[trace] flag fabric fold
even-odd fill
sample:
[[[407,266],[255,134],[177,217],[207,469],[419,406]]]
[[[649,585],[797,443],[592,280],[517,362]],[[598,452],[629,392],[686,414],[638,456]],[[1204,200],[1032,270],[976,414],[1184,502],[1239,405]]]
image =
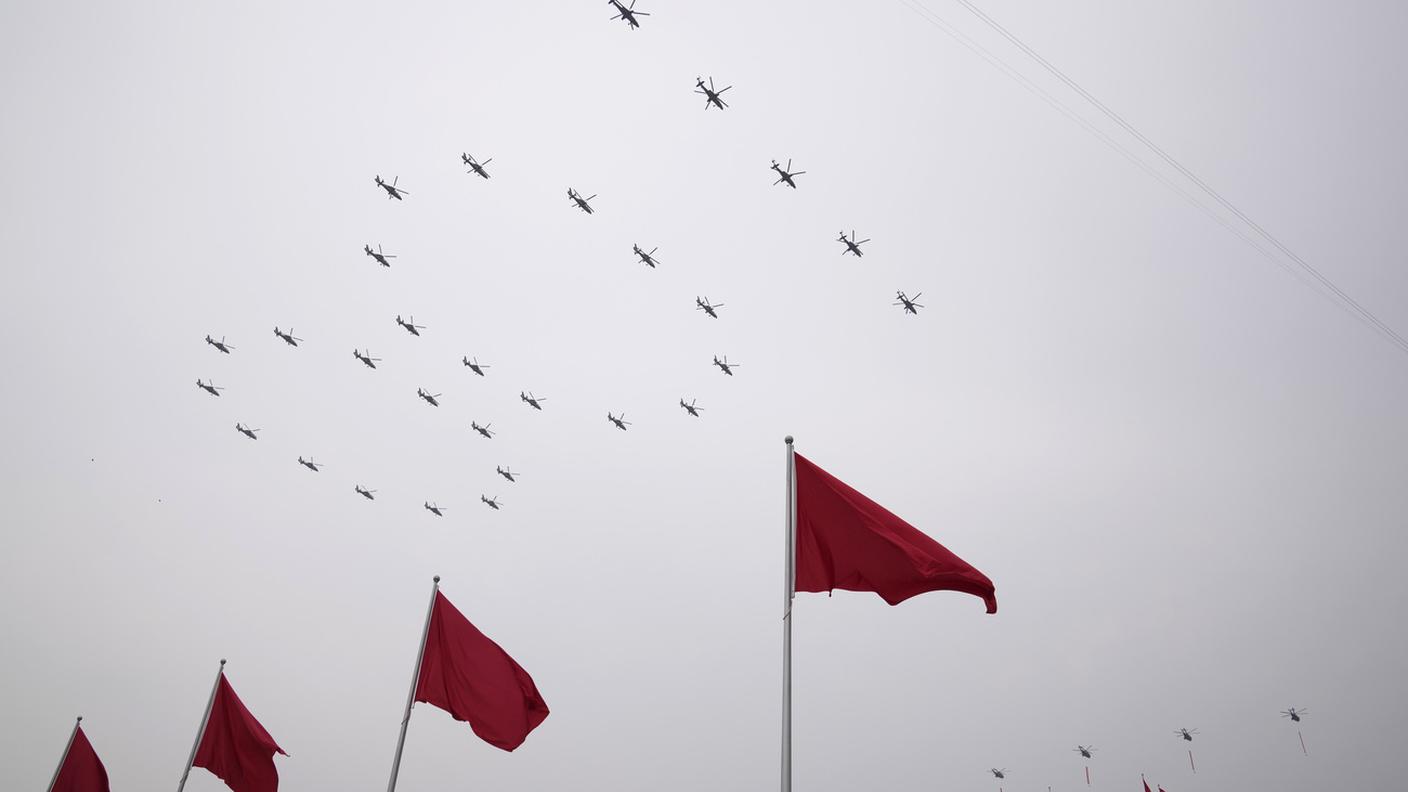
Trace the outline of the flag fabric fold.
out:
[[[836,589],[876,593],[892,606],[927,591],[954,590],[982,598],[989,614],[997,612],[994,584],[988,577],[919,530],[794,451],[796,503],[795,591],[826,592]]]
[[[437,590],[424,645],[414,700],[441,708],[457,720],[469,723],[475,734],[488,743],[505,751],[515,750],[550,712],[529,674],[500,647],[480,631]]]
[[[71,742],[53,782],[50,792],[109,792],[109,782],[105,768],[80,726],[76,726]]]
[[[219,677],[217,688],[193,766],[205,768],[225,782],[233,792],[277,792],[278,774],[273,759],[275,753],[287,755],[244,705],[222,672]]]

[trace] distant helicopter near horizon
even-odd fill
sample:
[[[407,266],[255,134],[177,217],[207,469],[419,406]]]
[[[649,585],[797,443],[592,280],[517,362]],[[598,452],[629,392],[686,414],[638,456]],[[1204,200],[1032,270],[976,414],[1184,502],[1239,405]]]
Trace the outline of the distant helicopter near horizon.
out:
[[[482,427],[473,421],[471,421],[471,428],[487,439],[491,439],[494,433],[490,430],[491,424],[487,424]]]
[[[588,202],[598,196],[594,195],[584,198],[572,188],[568,188],[568,196],[576,205],[580,209],[588,214],[593,214],[594,210]]]
[[[421,329],[426,329],[425,326],[415,325],[413,316],[411,316],[409,322],[404,320],[398,315],[396,317],[396,323],[413,335],[419,337]]]
[[[696,400],[692,400],[687,405],[681,397],[679,402],[680,406],[685,409],[686,412],[693,417],[700,418],[699,412],[705,411],[704,409],[696,406]]]
[[[630,6],[622,6],[618,0],[608,0],[608,3],[613,6],[619,12],[610,20],[620,19],[624,19],[632,30],[641,27],[635,17],[638,16],[646,16],[651,15],[647,12],[639,11],[634,11],[634,6],[635,0],[631,0]]]
[[[496,472],[509,481],[517,483],[517,476],[521,475],[521,474],[513,472],[510,468],[503,468],[496,465]]]
[[[870,239],[860,240],[859,242],[855,241],[855,231],[853,230],[849,239],[846,236],[844,231],[840,232],[838,240],[846,245],[847,249],[842,251],[842,255],[852,254],[859,258],[864,255],[859,246],[871,241]]]
[[[217,343],[208,333],[205,337],[205,343],[213,346],[222,353],[229,354],[232,348],[233,350],[233,345],[228,345],[223,336]]]
[[[376,251],[373,251],[370,245],[366,244],[364,247],[364,253],[372,258],[383,267],[390,268],[391,266],[389,260],[398,257],[391,254],[384,254],[380,243],[377,247]]]
[[[433,504],[427,501],[424,505],[425,509],[431,512],[438,517],[443,517],[442,510],[448,510],[435,504]]]
[[[1092,756],[1096,749],[1092,746],[1082,746],[1078,745],[1074,750],[1080,754],[1084,758],[1094,758]]]
[[[443,394],[431,394],[419,387],[417,391],[419,397],[424,400],[432,406],[438,407],[440,403],[436,400]]]
[[[733,363],[729,363],[726,355],[721,361],[718,356],[714,356],[713,361],[713,365],[718,367],[724,373],[729,376],[733,376],[733,368],[738,366],[741,364]]]
[[[917,315],[918,309],[925,306],[917,302],[918,298],[922,296],[922,292],[916,294],[912,297],[907,297],[903,291],[897,291],[897,301],[892,304],[896,306],[902,306],[905,313]]]
[[[481,500],[490,507],[495,510],[500,510],[500,506],[497,495],[491,499],[481,494]]]
[[[521,390],[520,395],[521,402],[522,401],[530,406],[535,410],[542,411],[542,407],[538,403],[547,399],[544,397],[536,397],[530,392],[525,394]]]
[[[392,183],[388,184],[383,181],[378,174],[375,178],[376,185],[384,189],[387,193],[389,199],[393,198],[399,201],[403,200],[403,196],[410,194],[397,186],[398,177],[394,177]]]
[[[1173,732],[1184,740],[1189,742],[1193,742],[1193,735],[1199,734],[1199,730],[1195,728],[1193,729],[1180,728]]]
[[[374,500],[373,494],[377,491],[364,488],[359,484],[353,486],[356,492],[369,500]]]
[[[716,312],[717,309],[724,307],[724,303],[710,304],[708,296],[702,298],[696,297],[696,310],[702,310],[710,317],[715,319],[719,318]]]
[[[1005,779],[1005,775],[1006,769],[1001,769],[993,768],[989,770],[996,778],[1001,779]]]
[[[485,179],[490,179],[489,175],[483,166],[487,165],[490,162],[492,162],[492,158],[487,159],[481,163],[476,161],[474,157],[465,153],[461,153],[463,163],[472,169],[466,173],[478,175]]]
[[[375,363],[382,360],[379,358],[372,357],[371,358],[369,348],[365,354],[360,352],[354,348],[354,357],[360,361],[369,368],[376,369]]]
[[[631,422],[623,420],[625,419],[624,411],[621,416],[618,417],[614,416],[609,410],[608,415],[608,421],[614,424],[619,430],[626,431],[627,426],[631,425]]]
[[[707,110],[712,105],[722,110],[728,106],[726,102],[721,99],[721,95],[732,87],[731,85],[722,89],[715,90],[714,83],[711,75],[707,88],[702,77],[697,77],[695,93],[707,96],[706,97],[705,109]]]
[[[306,460],[300,455],[297,460],[299,464],[309,469],[314,472],[320,472],[322,465],[313,461],[311,457],[307,460]]]
[[[256,433],[262,430],[256,429],[252,429],[237,421],[235,428],[240,432],[252,440],[258,440]]]
[[[290,346],[297,347],[299,342],[304,340],[293,335],[292,326],[287,333],[282,332],[277,325],[274,329],[274,334]]]
[[[1292,707],[1287,710],[1280,713],[1283,717],[1289,718],[1293,722],[1300,722],[1303,716],[1308,714],[1308,709],[1299,709]]]
[[[652,268],[656,268],[658,262],[653,256],[657,249],[658,251],[658,246],[647,253],[642,250],[638,245],[633,243],[633,252],[639,257],[640,262]]]
[[[492,367],[487,364],[480,364],[477,360],[477,358],[472,359],[467,356],[462,358],[463,365],[470,368],[474,373],[482,377],[486,376],[482,369]]]
[[[218,387],[213,385],[213,380],[209,383],[204,382],[198,378],[196,382],[197,386],[212,395],[218,397],[220,396],[219,391],[223,390],[223,387]]]
[[[792,160],[789,159],[786,169],[779,166],[776,160],[773,160],[770,167],[774,170],[779,173],[780,177],[774,182],[774,186],[784,183],[791,188],[796,189],[796,185],[794,181],[794,177],[805,174],[805,171],[791,172]]]

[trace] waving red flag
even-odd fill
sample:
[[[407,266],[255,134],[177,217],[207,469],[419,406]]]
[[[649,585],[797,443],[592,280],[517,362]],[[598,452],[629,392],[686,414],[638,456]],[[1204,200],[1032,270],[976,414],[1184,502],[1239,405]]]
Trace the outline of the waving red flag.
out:
[[[795,453],[796,517],[795,591],[828,592],[834,589],[875,592],[892,606],[920,593],[939,590],[954,590],[983,598],[988,614],[997,612],[994,586],[989,578],[925,534],[800,455]]]
[[[49,792],[109,792],[109,782],[105,768],[80,726],[76,725],[68,748],[61,762]]]
[[[278,774],[273,759],[275,753],[287,755],[248,710],[233,690],[225,676],[221,672],[201,740],[194,761],[194,766],[205,768],[221,779],[235,792],[277,792]]]
[[[507,751],[515,750],[550,713],[529,674],[500,647],[476,628],[437,589],[424,645],[414,700],[434,705],[449,712],[456,720],[468,722],[475,733],[489,744]]]

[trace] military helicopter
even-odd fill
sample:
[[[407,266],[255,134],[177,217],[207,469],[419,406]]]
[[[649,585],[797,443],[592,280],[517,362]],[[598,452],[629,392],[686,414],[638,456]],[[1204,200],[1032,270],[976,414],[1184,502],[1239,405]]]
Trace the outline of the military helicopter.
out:
[[[196,382],[197,386],[214,396],[219,397],[220,395],[219,391],[225,389],[213,385],[213,383],[206,383],[199,379]]]
[[[1078,745],[1074,750],[1080,754],[1084,758],[1089,759],[1094,757],[1092,756],[1096,749],[1092,746],[1082,746]]]
[[[586,198],[581,197],[573,188],[569,188],[568,193],[569,198],[576,203],[576,206],[587,214],[591,214],[595,212],[591,207],[588,202],[596,197],[595,194]]]
[[[364,488],[360,485],[355,485],[354,488],[357,493],[369,500],[374,500],[373,494],[377,490],[369,490]]]
[[[990,771],[996,778],[1001,779],[1005,779],[1005,769],[992,768]]]
[[[776,160],[773,160],[770,167],[780,174],[780,178],[773,185],[784,183],[796,190],[796,186],[793,177],[807,173],[803,171],[791,172],[792,162],[789,158],[786,170],[779,166]]]
[[[369,350],[364,354],[354,348],[354,357],[364,363],[368,367],[374,369],[376,368],[375,363],[380,361],[382,359],[370,357],[370,353]]]
[[[520,394],[520,399],[536,410],[542,411],[539,401],[545,401],[545,398],[535,397],[530,393],[526,394],[522,392]]]
[[[722,361],[716,356],[714,355],[713,364],[721,369],[722,372],[730,376],[733,376],[732,368],[741,365],[736,363],[728,363],[726,355]]]
[[[442,513],[443,509],[437,505],[427,502],[423,505],[425,509],[431,512],[438,517],[443,517]]]
[[[729,90],[733,86],[729,86],[723,89],[715,90],[712,78],[710,76],[708,87],[705,87],[702,77],[697,77],[696,84],[696,93],[706,96],[706,110],[712,105],[717,107],[721,110],[727,108],[727,103],[721,99],[721,94]]]
[[[364,253],[373,258],[378,263],[384,267],[390,268],[389,259],[393,259],[397,256],[389,254],[384,254],[380,245],[378,245],[377,250],[373,251],[369,244],[364,245]]]
[[[1280,713],[1281,715],[1288,718],[1293,722],[1300,722],[1304,715],[1308,714],[1308,710],[1292,707],[1287,710]]]
[[[427,402],[432,406],[438,407],[439,405],[437,399],[443,394],[431,394],[418,387],[418,396]]]
[[[858,258],[864,256],[859,246],[871,241],[870,239],[855,241],[855,233],[853,229],[849,240],[846,236],[844,232],[840,232],[838,240],[844,243],[848,248],[841,253],[845,256],[848,253],[853,254]]]
[[[393,178],[393,182],[390,184],[385,183],[379,176],[374,177],[376,185],[386,190],[389,199],[394,198],[397,200],[403,200],[403,196],[410,194],[403,189],[396,186],[399,177]]]
[[[306,460],[300,455],[298,458],[298,463],[314,472],[320,472],[321,464],[314,462],[311,458]]]
[[[723,307],[723,303],[715,304],[710,304],[709,300],[706,296],[702,299],[696,296],[696,306],[697,310],[703,310],[709,317],[717,319],[716,309]]]
[[[404,328],[413,335],[420,336],[419,329],[425,329],[425,327],[414,324],[414,316],[410,317],[410,321],[408,322],[404,320],[398,315],[396,318],[396,323]]]
[[[680,398],[680,406],[686,410],[691,416],[698,418],[700,413],[705,408],[698,408],[695,404],[696,399],[687,404]]]
[[[1191,742],[1193,741],[1193,735],[1198,734],[1199,730],[1195,728],[1191,729],[1182,728],[1175,731],[1175,734],[1179,736],[1186,741]]]
[[[220,341],[213,340],[211,336],[206,335],[205,342],[213,346],[218,350],[228,355],[234,347],[226,343],[223,335]]]
[[[500,467],[496,465],[496,472],[511,482],[516,482],[516,477],[522,474],[515,473],[509,469]]]
[[[491,499],[481,494],[481,500],[486,504],[495,510],[499,510],[500,506],[498,502],[498,495]]]
[[[622,6],[618,0],[608,0],[609,4],[613,5],[619,13],[615,16],[611,17],[612,20],[619,19],[624,19],[632,29],[638,29],[640,26],[635,17],[637,15],[651,15],[646,12],[633,12],[635,0],[631,0],[630,6]]]
[[[492,161],[492,158],[486,160],[482,163],[476,162],[474,157],[465,153],[461,153],[463,163],[471,168],[469,172],[480,176],[485,179],[489,179],[490,177],[485,170],[483,166]]]
[[[257,429],[252,429],[243,425],[242,423],[237,422],[236,427],[237,431],[243,434],[252,440],[257,440],[256,433],[261,430]]]
[[[626,432],[626,427],[632,423],[624,420],[624,413],[619,417],[614,416],[612,413],[608,412],[608,420],[612,423],[619,429]]]
[[[303,340],[303,339],[293,336],[293,327],[286,333],[283,332],[276,326],[274,330],[275,335],[282,339],[287,344],[291,346],[297,347],[299,342]]]
[[[917,309],[925,306],[916,302],[923,293],[918,293],[912,297],[907,297],[903,291],[897,291],[897,300],[893,305],[898,306],[902,306],[905,313],[913,314],[917,315]]]
[[[472,420],[471,425],[472,430],[477,432],[485,438],[487,439],[491,439],[494,433],[490,430],[491,424],[487,424],[483,426],[480,426]]]
[[[639,258],[642,263],[652,268],[656,268],[657,262],[652,256],[659,247],[654,248],[648,253],[644,252],[638,245],[633,244],[633,251]]]
[[[462,359],[463,365],[469,367],[476,374],[482,377],[485,375],[482,369],[490,367],[488,364],[479,364],[476,358],[472,360],[467,356]]]

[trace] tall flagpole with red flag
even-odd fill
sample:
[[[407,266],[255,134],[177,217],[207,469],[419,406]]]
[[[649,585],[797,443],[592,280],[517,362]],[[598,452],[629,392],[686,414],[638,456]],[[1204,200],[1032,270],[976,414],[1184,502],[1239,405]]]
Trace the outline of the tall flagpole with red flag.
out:
[[[429,632],[432,615],[434,610],[440,577],[436,575],[433,579],[433,586],[422,636],[417,651],[417,655],[401,726],[388,785],[387,792],[394,792],[396,785],[410,715],[419,683],[425,647]]]
[[[65,748],[62,754],[58,765],[47,789],[52,790],[57,781],[67,759],[74,740],[81,725],[82,715],[78,716]]]
[[[791,792],[792,766],[791,717],[792,713],[791,690],[791,670],[792,606],[795,594],[795,562],[796,506],[795,461],[792,435],[785,436],[786,451],[786,497],[784,587],[783,642],[782,742],[781,747],[781,792]]]
[[[212,687],[211,693],[206,707],[189,757],[178,786],[178,792],[182,792],[195,760],[197,752],[208,724],[210,715],[226,662],[223,657],[220,661],[220,667]]]

